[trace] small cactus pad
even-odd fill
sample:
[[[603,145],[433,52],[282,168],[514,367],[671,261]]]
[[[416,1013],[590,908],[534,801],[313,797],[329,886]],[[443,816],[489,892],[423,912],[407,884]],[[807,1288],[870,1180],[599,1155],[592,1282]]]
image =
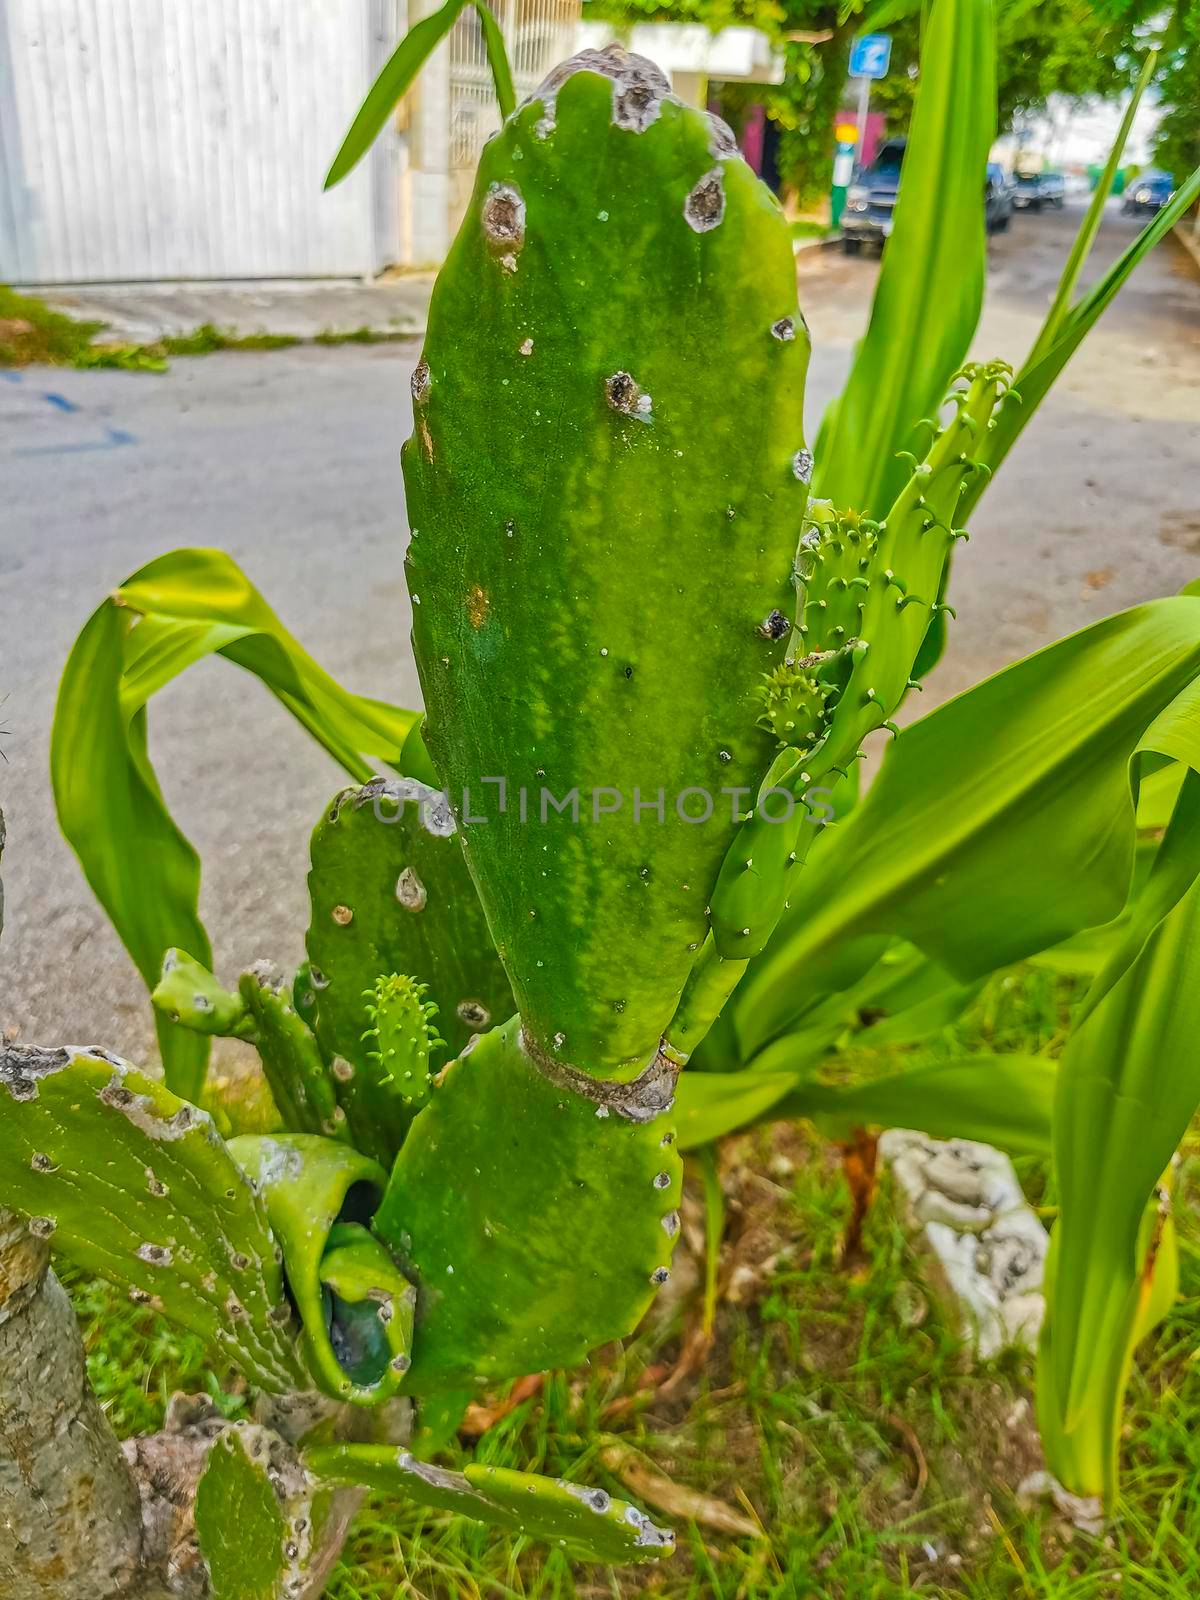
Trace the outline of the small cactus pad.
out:
[[[674,1534],[655,1525],[638,1508],[599,1489],[534,1474],[470,1463],[462,1474],[421,1463],[407,1451],[367,1445],[338,1445],[313,1448],[304,1457],[310,1471],[320,1478],[343,1484],[362,1483],[378,1493],[398,1494],[425,1505],[462,1514],[514,1534],[523,1534],[564,1550],[573,1559],[613,1563],[653,1561],[674,1553]]]
[[[437,1047],[435,1065],[514,1009],[508,982],[492,946],[483,913],[464,861],[453,817],[443,797],[416,778],[378,780],[336,796],[312,835],[309,882],[312,910],[307,940],[309,985],[315,998],[315,1032],[334,1073],[339,1098],[359,1147],[389,1166],[413,1112],[394,1074],[378,1060],[378,1043],[369,1036],[378,1019],[368,1013],[379,978],[404,973],[428,987],[428,1001],[438,1007],[438,1028],[446,1043]]]
[[[260,1386],[271,1391],[290,1390],[304,1375],[289,1327],[290,1315],[277,1253],[264,1208],[207,1115],[114,1056],[97,1049],[42,1049],[8,1044],[0,1048],[0,1203],[31,1215],[31,1228],[79,1266],[129,1289],[131,1296],[202,1336]]]
[[[287,1284],[303,1324],[305,1353],[314,1382],[330,1397],[373,1406],[400,1387],[409,1368],[415,1293],[382,1247],[366,1230],[387,1179],[384,1169],[344,1143],[304,1135],[267,1137],[243,1136],[230,1140],[229,1149],[261,1196],[274,1234],[282,1248]]]
[[[669,1099],[673,1077],[646,1079],[646,1105],[584,1094],[565,1071],[549,1077],[523,1050],[517,1019],[512,1019],[443,1071],[440,1085],[413,1123],[373,1226],[418,1283],[419,1297],[410,1391],[462,1388],[576,1363],[594,1346],[630,1333],[666,1276],[678,1221],[681,1172],[669,1116],[652,1110]],[[592,1095],[622,1087],[581,1079]]]
[[[210,1447],[196,1491],[195,1522],[200,1551],[208,1573],[210,1600],[293,1600],[297,1595],[312,1594],[336,1552],[336,1544],[323,1536],[332,1523],[340,1534],[340,1521],[330,1516],[336,1491],[311,1479],[292,1448],[275,1432],[259,1424],[240,1422],[221,1432]]]
[[[225,990],[209,970],[184,951],[171,947],[164,957],[160,981],[151,993],[152,1004],[159,1013],[195,1032],[209,1035],[245,1038],[253,1032],[253,1023],[240,996]]]
[[[262,962],[241,977],[239,988],[243,1003],[254,1024],[254,1041],[277,1109],[286,1131],[347,1138],[346,1114],[338,1104],[333,1077],[308,1024],[295,1010],[296,986],[287,987],[268,965]]]
[[[533,1046],[599,1078],[633,1078],[653,1057],[706,929],[707,898],[734,829],[730,787],[753,793],[771,761],[773,738],[758,725],[760,678],[784,657],[794,602],[792,568],[812,463],[803,443],[802,408],[809,339],[797,308],[794,258],[786,219],[718,121],[675,100],[655,66],[614,46],[566,62],[485,148],[467,217],[435,287],[423,360],[414,374],[415,431],[403,454],[412,538],[407,557],[414,645],[428,712],[424,740],[460,819],[468,858]]]

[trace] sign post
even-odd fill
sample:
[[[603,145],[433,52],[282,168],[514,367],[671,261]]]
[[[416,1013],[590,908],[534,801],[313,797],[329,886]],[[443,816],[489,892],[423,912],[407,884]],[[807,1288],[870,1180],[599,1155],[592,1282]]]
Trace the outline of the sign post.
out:
[[[856,39],[852,45],[849,67],[849,76],[860,79],[857,127],[856,154],[861,164],[863,156],[869,109],[870,87],[872,81],[883,79],[887,74],[890,62],[891,36],[886,34],[869,34]]]

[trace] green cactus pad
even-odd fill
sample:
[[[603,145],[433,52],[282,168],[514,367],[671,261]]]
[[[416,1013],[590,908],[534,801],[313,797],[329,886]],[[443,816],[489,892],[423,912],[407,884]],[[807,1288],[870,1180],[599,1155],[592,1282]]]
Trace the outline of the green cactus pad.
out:
[[[408,778],[378,781],[338,794],[312,835],[309,885],[313,914],[307,938],[317,1038],[334,1071],[338,1095],[359,1148],[389,1166],[411,1121],[412,1109],[392,1071],[378,1061],[367,994],[382,976],[408,974],[428,988],[446,1044],[434,1057],[435,1065],[512,1011],[511,990],[497,957],[444,799],[419,780]]]
[[[78,1266],[128,1288],[132,1297],[202,1336],[262,1388],[288,1391],[304,1378],[293,1338],[282,1273],[264,1208],[206,1114],[102,1050],[0,1046],[0,1179],[0,1203],[31,1215],[31,1227]]]
[[[327,1395],[358,1404],[375,1405],[399,1389],[410,1364],[415,1293],[382,1247],[363,1227],[373,1215],[387,1179],[384,1169],[344,1143],[306,1135],[238,1136],[228,1146],[261,1196],[274,1233],[282,1248],[287,1283],[303,1324],[305,1353],[312,1378]]]
[[[164,957],[160,981],[151,994],[152,1004],[159,1013],[195,1032],[215,1036],[247,1038],[253,1033],[253,1022],[240,995],[225,990],[209,970],[184,951],[171,947]]]
[[[447,1068],[430,1102],[414,1121],[373,1226],[415,1278],[420,1292],[409,1391],[458,1389],[579,1362],[591,1347],[630,1333],[665,1277],[678,1222],[681,1170],[668,1116],[653,1114],[669,1098],[674,1076],[662,1063],[635,1087],[581,1082],[593,1096],[613,1091],[611,1098],[589,1098],[560,1070],[552,1081],[523,1050],[515,1018]]]
[[[237,1423],[222,1432],[211,1445],[196,1491],[195,1522],[200,1551],[208,1572],[211,1600],[290,1600],[298,1594],[316,1592],[309,1587],[325,1570],[332,1555],[323,1538],[335,1492],[311,1479],[291,1447],[274,1431],[253,1423]]]
[[[674,1553],[674,1534],[656,1526],[635,1505],[611,1497],[603,1490],[532,1474],[475,1464],[458,1473],[421,1463],[407,1451],[371,1446],[345,1445],[314,1448],[306,1453],[305,1462],[316,1476],[342,1484],[363,1483],[376,1492],[399,1494],[424,1505],[468,1516],[513,1534],[523,1534],[564,1550],[573,1559],[613,1563],[654,1561]]]
[[[254,1023],[254,1040],[273,1099],[287,1131],[347,1139],[348,1134],[346,1114],[338,1104],[331,1071],[307,1022],[298,1015],[294,1005],[295,986],[288,988],[268,963],[259,963],[239,980],[241,1000]]]
[[[797,561],[803,589],[799,628],[806,652],[841,648],[861,636],[865,600],[878,542],[879,525],[853,513],[837,514],[828,502],[809,502]]]
[[[424,357],[414,376],[416,431],[403,453],[412,538],[407,557],[415,649],[428,712],[423,738],[460,817],[466,851],[531,1039],[544,1053],[598,1077],[633,1077],[653,1056],[703,938],[709,893],[734,830],[729,787],[752,795],[771,761],[773,740],[758,724],[760,678],[783,658],[795,598],[791,578],[812,459],[803,447],[802,404],[808,349],[787,221],[717,121],[674,100],[656,67],[613,46],[562,66],[485,148],[469,213],[435,286]]]

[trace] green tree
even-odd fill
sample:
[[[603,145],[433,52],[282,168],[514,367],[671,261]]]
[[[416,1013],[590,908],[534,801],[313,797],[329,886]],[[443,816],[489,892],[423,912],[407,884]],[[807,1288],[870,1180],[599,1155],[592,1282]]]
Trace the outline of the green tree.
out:
[[[1169,52],[1165,68],[1160,79],[1160,100],[1164,110],[1154,147],[1154,159],[1163,169],[1173,173],[1179,182],[1200,163],[1200,4],[1193,3],[1179,16],[1176,48]]]

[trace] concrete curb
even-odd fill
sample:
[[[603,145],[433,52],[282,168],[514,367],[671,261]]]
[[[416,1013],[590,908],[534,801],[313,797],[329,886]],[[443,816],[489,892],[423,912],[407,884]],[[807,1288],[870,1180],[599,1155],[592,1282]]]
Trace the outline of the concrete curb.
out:
[[[1193,230],[1191,219],[1176,224],[1172,230],[1176,238],[1191,257],[1195,265],[1200,269],[1200,239]]]

